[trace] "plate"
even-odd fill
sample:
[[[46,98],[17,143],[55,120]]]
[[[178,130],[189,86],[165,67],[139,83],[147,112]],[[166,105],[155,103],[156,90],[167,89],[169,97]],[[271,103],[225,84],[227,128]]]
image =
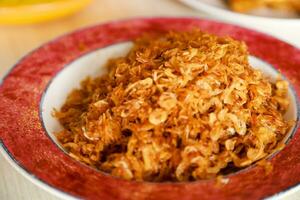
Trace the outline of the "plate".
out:
[[[298,45],[300,41],[299,39],[300,22],[300,18],[294,18],[289,15],[284,14],[280,13],[274,16],[274,12],[260,12],[261,16],[247,14],[235,12],[231,11],[225,4],[223,0],[177,0],[192,8],[211,15],[212,17],[222,21],[233,23],[243,27],[245,27],[264,32],[265,33],[270,34],[283,40],[295,45],[299,47]]]
[[[284,22],[290,21],[288,22],[293,22],[300,21],[299,15],[296,14],[291,12],[285,11],[274,10],[261,8],[253,10],[252,12],[246,13],[242,13],[233,11],[227,6],[226,1],[227,0],[178,0],[190,6],[205,12],[226,17],[226,18],[230,18],[235,16],[239,16],[243,19],[235,19],[238,20],[246,19],[251,20],[249,19],[256,20],[265,20],[270,22],[273,21],[277,22],[279,21]]]
[[[295,25],[300,23],[300,18],[295,14],[291,14],[291,12],[284,12],[274,11],[259,9],[250,14],[247,14],[231,11],[225,3],[225,0],[178,0],[181,2],[191,7],[212,15],[216,16],[222,19],[240,23],[244,23],[248,22],[252,23],[256,23],[258,22],[271,24],[284,25],[287,23],[291,25]]]
[[[300,107],[297,98],[300,94],[300,75],[298,71],[300,64],[300,50],[286,43],[267,35],[243,28],[227,24],[194,18],[140,18],[113,22],[83,29],[60,37],[34,50],[18,62],[3,79],[0,89],[0,135],[1,151],[19,172],[41,187],[63,198],[103,199],[193,199],[201,197],[201,199],[258,199],[285,194],[292,188],[297,188],[300,183],[300,131],[297,127]],[[289,92],[292,101],[289,116],[296,120],[295,126],[291,131],[287,146],[281,151],[268,159],[273,164],[273,170],[267,175],[263,167],[255,165],[225,177],[229,180],[227,184],[217,184],[216,179],[191,182],[175,183],[168,182],[162,183],[154,183],[123,180],[95,170],[73,159],[63,151],[53,136],[53,132],[61,127],[51,115],[51,109],[61,106],[67,92],[78,85],[79,81],[87,75],[100,74],[105,72],[101,66],[110,58],[126,54],[131,45],[131,41],[146,33],[166,32],[172,30],[184,31],[193,29],[198,27],[204,31],[222,36],[230,36],[236,39],[245,41],[249,47],[252,65],[263,66],[261,69],[270,76],[275,77],[279,70],[291,85]]]
[[[29,4],[14,3],[7,1],[0,4],[0,24],[29,24],[42,22],[52,20],[73,14],[88,5],[92,1],[90,0],[52,0],[44,1],[45,2],[37,3],[27,3]]]

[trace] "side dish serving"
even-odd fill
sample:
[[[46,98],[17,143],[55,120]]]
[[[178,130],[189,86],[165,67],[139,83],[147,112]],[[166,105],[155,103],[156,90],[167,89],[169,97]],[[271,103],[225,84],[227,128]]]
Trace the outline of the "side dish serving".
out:
[[[227,0],[228,3],[231,9],[238,12],[246,12],[250,11],[254,9],[265,7],[270,8],[276,10],[285,10],[287,11],[300,13],[300,1],[298,0]]]
[[[282,141],[291,126],[291,122],[285,120],[283,116],[287,110],[289,103],[287,96],[288,83],[280,79],[273,83],[258,70],[253,69],[250,65],[248,59],[249,53],[245,43],[226,37],[220,37],[196,30],[185,32],[170,32],[166,34],[144,36],[136,40],[133,47],[127,56],[110,60],[107,64],[108,73],[95,79],[88,78],[82,82],[81,87],[71,92],[65,103],[59,111],[55,111],[55,116],[65,129],[56,134],[59,141],[65,150],[75,159],[114,176],[130,180],[155,181],[187,181],[208,179],[233,172],[246,167],[264,158],[282,146]]]

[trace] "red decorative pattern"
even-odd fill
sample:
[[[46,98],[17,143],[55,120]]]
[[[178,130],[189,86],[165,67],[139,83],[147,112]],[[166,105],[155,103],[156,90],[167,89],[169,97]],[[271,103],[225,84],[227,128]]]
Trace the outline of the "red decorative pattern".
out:
[[[80,198],[97,199],[155,199],[173,199],[260,199],[274,194],[300,183],[300,138],[299,129],[288,146],[271,159],[274,168],[270,174],[266,175],[262,167],[254,167],[229,176],[229,184],[217,185],[215,180],[199,181],[188,183],[153,183],[126,181],[101,173],[74,160],[63,152],[50,140],[42,126],[39,114],[41,96],[52,78],[69,63],[80,56],[99,48],[125,41],[131,40],[146,32],[162,32],[170,30],[186,30],[198,27],[205,31],[219,35],[228,35],[239,40],[245,41],[249,47],[251,54],[265,60],[279,70],[292,82],[299,97],[300,95],[300,51],[288,44],[266,35],[231,25],[193,18],[155,18],[151,19],[135,19],[110,23],[81,30],[59,38],[43,46],[31,53],[17,64],[4,80],[0,88],[0,139],[13,159],[26,170],[40,180],[57,189]]]

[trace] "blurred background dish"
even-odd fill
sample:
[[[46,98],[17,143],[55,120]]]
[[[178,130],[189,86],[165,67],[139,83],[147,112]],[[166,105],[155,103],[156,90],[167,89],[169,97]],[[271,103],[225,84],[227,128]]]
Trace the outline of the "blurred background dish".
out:
[[[229,8],[234,11],[242,13],[246,13],[250,14],[266,16],[275,17],[291,18],[295,17],[295,18],[299,17],[300,9],[300,1],[298,0],[224,0]]]
[[[28,24],[42,22],[46,21],[60,18],[65,16],[70,15],[80,10],[90,3],[92,0],[2,0],[0,3],[0,24]]]
[[[274,21],[280,21],[282,22],[287,20],[296,22],[300,19],[299,11],[300,13],[300,1],[296,0],[179,0],[182,2],[195,8],[200,10],[211,14],[229,17],[235,16],[236,17],[238,16],[244,19],[250,19]]]
[[[286,9],[272,9],[261,6],[256,7],[252,5],[252,10],[249,4],[247,12],[235,12],[230,8],[228,2],[231,0],[178,0],[188,6],[197,10],[208,14],[214,18],[224,21],[237,24],[244,27],[251,28],[273,35],[293,44],[297,44],[300,40],[299,34],[298,30],[300,29],[300,17],[296,12],[292,12]],[[265,0],[235,0],[235,2],[246,2],[263,1]],[[276,0],[279,1],[286,1],[284,0]],[[243,9],[246,11],[246,8]]]

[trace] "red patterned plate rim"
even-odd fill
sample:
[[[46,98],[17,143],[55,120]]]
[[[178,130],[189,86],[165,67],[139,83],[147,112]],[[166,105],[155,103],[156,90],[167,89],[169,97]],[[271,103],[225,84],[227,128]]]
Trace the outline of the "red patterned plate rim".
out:
[[[200,196],[203,199],[259,199],[279,193],[300,183],[300,139],[299,128],[287,147],[270,159],[274,168],[270,174],[266,175],[263,168],[258,166],[253,167],[231,176],[228,184],[218,186],[214,180],[187,183],[159,183],[133,182],[123,180],[103,174],[72,159],[59,149],[50,138],[43,127],[39,113],[41,99],[49,83],[65,66],[82,56],[98,49],[125,41],[129,41],[146,32],[164,32],[170,30],[187,30],[198,26],[204,31],[220,35],[227,35],[246,42],[249,47],[251,54],[269,63],[284,74],[293,85],[296,94],[300,97],[300,74],[296,71],[300,65],[300,50],[284,42],[267,35],[243,28],[223,23],[194,18],[139,18],[112,22],[87,28],[65,35],[46,44],[30,53],[14,66],[3,80],[0,89],[0,142],[2,147],[7,154],[5,157],[11,160],[26,172],[30,178],[40,181],[40,185],[53,191],[59,190],[64,197],[70,195],[81,198],[100,199],[192,199]]]

